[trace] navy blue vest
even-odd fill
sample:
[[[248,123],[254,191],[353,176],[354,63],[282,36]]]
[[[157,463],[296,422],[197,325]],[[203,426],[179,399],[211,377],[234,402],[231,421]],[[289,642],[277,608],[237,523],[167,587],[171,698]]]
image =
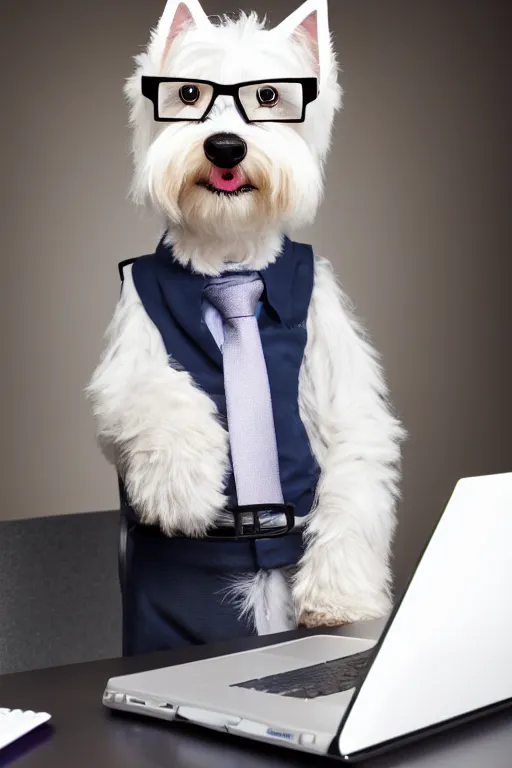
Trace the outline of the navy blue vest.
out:
[[[295,505],[297,517],[306,515],[311,509],[320,472],[318,464],[311,451],[307,435],[299,414],[298,397],[299,375],[307,339],[306,322],[313,287],[314,259],[311,246],[291,242],[286,238],[277,261],[260,272],[265,287],[258,321],[269,378],[279,458],[281,484],[285,501]],[[161,239],[155,254],[140,257],[133,262],[132,273],[135,287],[146,312],[160,332],[168,354],[189,373],[197,384],[215,403],[222,418],[227,419],[222,366],[222,355],[203,318],[202,303],[206,278],[183,267],[172,256],[172,251]],[[237,543],[237,547],[249,547],[248,556],[257,567],[272,568],[296,563],[302,552],[302,535],[289,534],[284,537]],[[225,492],[236,502],[234,480],[231,474]],[[224,546],[220,541],[210,546]]]

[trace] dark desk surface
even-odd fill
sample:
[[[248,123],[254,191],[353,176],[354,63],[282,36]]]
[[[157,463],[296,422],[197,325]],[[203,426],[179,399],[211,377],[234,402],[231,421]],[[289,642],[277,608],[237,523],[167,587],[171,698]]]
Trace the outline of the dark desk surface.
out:
[[[128,659],[109,660],[0,676],[0,706],[48,711],[53,715],[51,726],[45,726],[0,753],[0,766],[14,766],[18,768],[218,768],[285,768],[335,765],[330,759],[299,753],[181,724],[165,724],[145,718],[108,712],[102,705],[101,699],[106,680],[112,676],[219,655],[226,652],[261,646],[306,633],[294,633],[289,635],[260,638],[245,642]],[[432,737],[420,743],[369,763],[372,768],[479,768],[509,768],[512,764],[512,710],[473,725],[461,727],[440,737]],[[368,637],[378,636],[382,624],[366,624]],[[343,635],[357,633],[357,626],[340,631]]]

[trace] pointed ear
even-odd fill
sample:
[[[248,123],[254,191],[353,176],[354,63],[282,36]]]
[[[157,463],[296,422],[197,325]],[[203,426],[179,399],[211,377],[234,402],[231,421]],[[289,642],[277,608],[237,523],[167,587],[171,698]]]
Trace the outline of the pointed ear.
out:
[[[328,17],[328,11],[327,0],[307,0],[301,6],[273,30],[274,34],[288,38],[299,34],[306,42],[315,60],[319,79],[327,76],[329,70],[331,51],[331,44]]]
[[[198,27],[210,26],[210,23],[198,0],[168,0],[167,4],[158,23],[156,32],[158,37],[165,36],[166,41],[162,58],[162,67],[166,59],[172,44],[174,40],[185,26]]]

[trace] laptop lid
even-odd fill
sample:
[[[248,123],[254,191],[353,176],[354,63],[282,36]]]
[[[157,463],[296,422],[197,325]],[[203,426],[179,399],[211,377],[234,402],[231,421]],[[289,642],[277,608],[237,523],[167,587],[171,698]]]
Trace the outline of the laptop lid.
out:
[[[376,655],[342,719],[333,747],[334,751],[348,759],[383,750],[412,735],[483,713],[492,708],[512,702],[512,473],[466,478],[459,481],[406,590],[376,648]]]

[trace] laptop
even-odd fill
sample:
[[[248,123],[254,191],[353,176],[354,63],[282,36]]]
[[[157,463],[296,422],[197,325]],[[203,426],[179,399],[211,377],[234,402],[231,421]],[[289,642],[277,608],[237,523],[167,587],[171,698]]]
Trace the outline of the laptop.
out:
[[[368,632],[348,636],[320,634],[235,654],[109,679],[102,701],[109,708],[139,713],[164,720],[189,723],[314,754],[333,756],[356,763],[407,742],[512,704],[512,667],[510,654],[512,632],[512,473],[460,479],[403,595],[386,623],[378,640],[368,638]]]

